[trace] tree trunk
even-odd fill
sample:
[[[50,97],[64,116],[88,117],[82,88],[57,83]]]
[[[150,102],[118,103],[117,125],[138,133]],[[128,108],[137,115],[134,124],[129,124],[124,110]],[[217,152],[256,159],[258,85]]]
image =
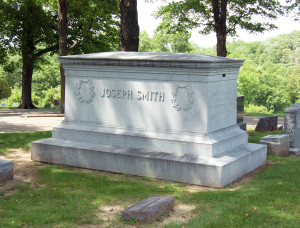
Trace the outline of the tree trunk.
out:
[[[59,43],[59,56],[65,56],[68,54],[67,39],[67,16],[69,3],[65,0],[59,0],[58,3],[58,23]],[[65,105],[65,75],[64,70],[61,63],[60,63],[61,86],[61,92],[60,111],[62,113],[64,113]]]
[[[216,31],[217,41],[217,56],[227,57],[225,56],[227,56],[226,41],[226,34],[227,36],[226,32],[225,32],[221,29],[220,29]]]
[[[24,44],[23,42],[22,49],[22,60],[23,64],[22,75],[22,96],[21,103],[19,107],[21,109],[32,109],[36,108],[32,103],[32,78],[34,66],[35,57],[34,54],[35,47],[33,42],[33,38],[28,34],[27,39]]]
[[[120,4],[121,20],[120,42],[119,50],[122,51],[138,51],[139,41],[139,28],[138,21],[137,4],[137,0],[121,0]]]
[[[26,63],[26,60],[23,59],[23,63],[22,80],[22,99],[21,104],[19,108],[24,109],[31,109],[36,108],[32,103],[32,98],[31,94],[32,90],[32,83],[33,65],[35,64],[31,63]]]
[[[212,0],[212,5],[214,17],[215,26],[215,30],[217,38],[217,55],[220,56],[226,57],[227,53],[226,47],[227,29],[226,25],[227,9],[227,0]]]

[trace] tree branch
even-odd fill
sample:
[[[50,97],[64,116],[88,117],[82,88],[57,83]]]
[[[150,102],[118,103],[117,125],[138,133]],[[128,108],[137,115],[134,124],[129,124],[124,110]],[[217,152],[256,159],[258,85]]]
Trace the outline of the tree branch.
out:
[[[58,45],[54,45],[54,46],[49,47],[39,51],[33,56],[38,57],[51,51],[53,51],[58,48]]]
[[[88,34],[92,28],[96,12],[98,3],[99,3],[99,0],[98,0],[92,15],[91,20],[85,34],[84,35],[81,39],[74,43],[73,43],[71,47],[69,47],[69,50],[73,49],[75,47],[81,43],[85,40]]]

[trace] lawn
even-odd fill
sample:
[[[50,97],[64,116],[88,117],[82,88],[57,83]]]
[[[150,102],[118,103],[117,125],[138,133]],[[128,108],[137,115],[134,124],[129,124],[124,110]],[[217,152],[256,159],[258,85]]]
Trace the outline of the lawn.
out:
[[[160,226],[173,227],[300,227],[300,157],[277,158],[273,156],[268,156],[268,163],[264,168],[254,172],[245,178],[222,189],[207,188],[149,178],[98,171],[91,171],[58,165],[46,165],[32,161],[31,165],[36,171],[37,176],[34,182],[13,185],[10,190],[11,194],[0,191],[0,227],[88,227],[92,226],[99,227],[111,226],[118,227],[130,226],[127,221],[122,221],[119,211],[115,216],[107,219],[104,212],[108,207],[110,211],[119,208],[123,209],[149,196],[173,195],[175,199],[175,212],[170,213],[170,217],[177,213],[179,207],[191,205],[193,209],[181,215],[181,221],[170,220],[168,224],[159,221],[146,225],[146,227],[156,227]],[[11,139],[16,135],[0,134],[3,152],[20,147],[26,150],[29,142],[42,137],[50,137],[51,133],[47,132],[23,133],[18,141],[24,143],[14,144]],[[251,141],[255,142],[265,134],[249,132]],[[167,214],[162,220],[168,220]]]

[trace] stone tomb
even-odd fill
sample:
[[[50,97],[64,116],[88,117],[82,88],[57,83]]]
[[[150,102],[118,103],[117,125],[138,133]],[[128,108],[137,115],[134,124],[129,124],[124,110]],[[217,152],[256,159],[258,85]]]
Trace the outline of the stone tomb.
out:
[[[237,124],[237,103],[236,99],[237,85],[237,76],[242,60],[193,54],[171,53],[154,53],[110,52],[104,53],[68,56],[59,58],[64,68],[66,76],[66,91],[65,120],[57,127],[53,129],[52,138],[33,142],[31,148],[33,160],[67,165],[150,177],[207,186],[222,187],[228,184],[265,163],[266,159],[267,149],[265,145],[247,143],[248,139],[247,133],[239,128]]]

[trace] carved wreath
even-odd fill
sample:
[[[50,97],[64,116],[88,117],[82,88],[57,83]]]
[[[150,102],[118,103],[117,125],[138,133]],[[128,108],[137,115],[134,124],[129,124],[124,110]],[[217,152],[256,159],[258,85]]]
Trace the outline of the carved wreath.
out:
[[[76,84],[76,95],[78,99],[78,100],[80,103],[84,103],[84,102],[88,104],[91,104],[89,103],[93,102],[95,96],[95,92],[94,87],[92,81],[88,80],[80,80],[80,82]],[[83,98],[80,91],[81,91],[81,88],[83,83],[87,83],[89,88],[90,93],[90,97],[86,100]]]
[[[171,101],[173,105],[174,109],[175,107],[176,111],[178,111],[182,110],[183,111],[187,111],[192,108],[192,106],[195,100],[194,99],[194,95],[191,89],[188,88],[188,86],[183,86],[177,85],[175,93],[172,93],[172,96]],[[178,91],[179,89],[183,89],[187,90],[188,98],[185,105],[181,105],[177,103],[177,99]]]

